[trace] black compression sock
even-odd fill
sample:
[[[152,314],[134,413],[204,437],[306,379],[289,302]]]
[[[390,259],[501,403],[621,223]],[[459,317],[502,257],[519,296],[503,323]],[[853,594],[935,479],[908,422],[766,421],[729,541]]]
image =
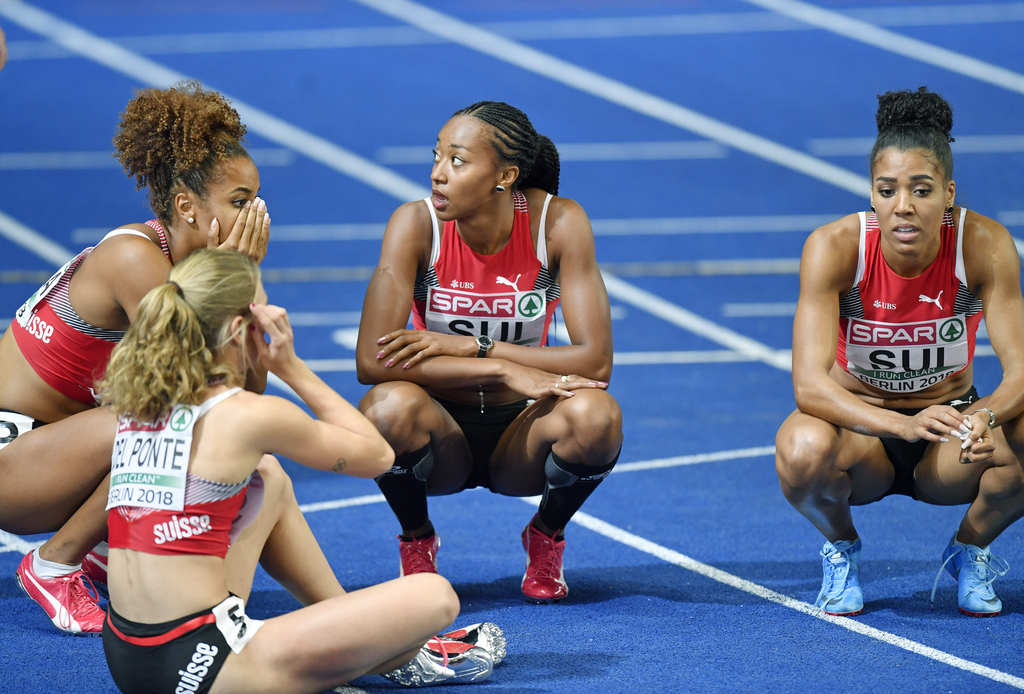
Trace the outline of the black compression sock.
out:
[[[382,493],[398,519],[405,534],[410,536],[412,531],[422,528],[428,521],[426,480],[433,466],[433,455],[429,443],[420,449],[396,456],[394,465],[390,470],[375,479]]]
[[[540,521],[549,528],[562,530],[604,478],[610,473],[618,459],[618,453],[610,463],[600,466],[567,463],[551,451],[545,463],[545,473],[547,480],[538,514]]]

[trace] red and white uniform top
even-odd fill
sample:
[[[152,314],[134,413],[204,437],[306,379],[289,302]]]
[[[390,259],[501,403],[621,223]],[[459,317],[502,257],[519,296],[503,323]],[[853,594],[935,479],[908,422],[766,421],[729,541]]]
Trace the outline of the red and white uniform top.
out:
[[[60,269],[19,308],[11,328],[20,350],[35,372],[51,387],[70,398],[88,405],[98,404],[92,385],[104,375],[112,351],[124,336],[125,331],[98,328],[81,319],[69,301],[69,287],[71,278],[82,262],[95,247],[88,247]],[[170,261],[171,257],[164,230],[156,219],[145,223],[157,232],[161,249]],[[134,235],[149,239],[147,235],[131,229],[117,229],[107,234],[100,242],[115,236]]]
[[[449,334],[473,336],[489,335],[493,340],[528,346],[546,346],[549,327],[560,297],[560,287],[548,267],[545,231],[547,210],[553,196],[548,193],[542,208],[536,249],[532,240],[527,199],[520,191],[514,191],[514,219],[511,238],[502,250],[492,255],[481,255],[472,250],[460,237],[454,221],[445,222],[442,230],[430,197],[425,200],[431,214],[433,229],[430,265],[423,279],[416,282],[412,315],[414,328]]]
[[[223,557],[240,532],[252,522],[262,506],[263,482],[257,471],[238,483],[214,482],[188,472],[194,424],[215,406],[242,389],[233,388],[196,406],[177,405],[156,423],[142,423],[124,415],[120,420],[113,452],[107,510],[110,547],[161,555],[211,555]]]
[[[977,329],[983,316],[983,303],[969,292],[963,256],[963,231],[967,208],[961,208],[959,225],[955,225],[951,211],[945,214],[941,229],[941,246],[937,258],[922,274],[911,278],[900,277],[888,266],[882,254],[879,227],[875,213],[860,212],[859,257],[855,282],[849,293],[840,300],[839,335],[836,362],[853,376],[881,390],[897,393],[912,393],[921,391],[967,368],[974,356]]]

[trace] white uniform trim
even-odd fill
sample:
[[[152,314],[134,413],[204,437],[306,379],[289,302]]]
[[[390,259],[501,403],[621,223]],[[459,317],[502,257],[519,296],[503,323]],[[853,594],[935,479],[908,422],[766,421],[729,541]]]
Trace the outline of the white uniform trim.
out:
[[[968,211],[966,207],[961,207],[961,211],[959,221],[957,227],[956,254],[955,275],[963,287],[969,289],[967,281],[963,252],[963,234],[965,221]]]
[[[439,221],[432,203],[432,197],[423,198],[431,217],[432,225],[432,241],[430,261],[428,267],[433,268],[439,258],[441,243],[441,237]]]
[[[152,239],[145,233],[136,230],[123,228],[121,229],[115,229],[104,236],[97,244],[98,245],[104,241],[115,236],[130,235],[135,235],[152,242]]]
[[[539,224],[538,237],[536,249],[537,256],[543,268],[548,268],[548,263],[546,247],[546,218],[550,202],[554,196],[548,192],[543,205]]]
[[[858,213],[860,221],[859,248],[858,253],[858,262],[855,279],[852,287],[858,287],[864,277],[866,264],[865,259],[866,235],[867,213],[863,211]]]

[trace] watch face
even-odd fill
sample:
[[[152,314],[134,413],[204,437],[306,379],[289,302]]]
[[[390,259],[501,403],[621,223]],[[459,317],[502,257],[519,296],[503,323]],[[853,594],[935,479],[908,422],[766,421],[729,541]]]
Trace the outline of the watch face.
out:
[[[494,346],[493,340],[487,335],[476,337],[476,341],[479,347],[483,349],[488,349]]]

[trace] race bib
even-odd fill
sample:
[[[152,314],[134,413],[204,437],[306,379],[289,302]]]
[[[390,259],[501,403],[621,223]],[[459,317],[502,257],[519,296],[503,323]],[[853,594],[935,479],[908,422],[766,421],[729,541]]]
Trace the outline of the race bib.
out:
[[[471,336],[486,335],[497,341],[528,346],[540,346],[546,320],[546,298],[543,292],[533,290],[517,292],[481,294],[453,289],[429,287],[425,316],[426,329],[435,332]]]
[[[20,435],[33,429],[34,423],[34,419],[18,413],[6,411],[0,411],[0,450]]]
[[[895,324],[851,318],[848,322],[846,340],[846,352],[849,373],[866,383],[882,390],[908,393],[924,390],[963,369],[969,362],[969,344],[966,315],[961,315],[919,322]]]
[[[213,608],[212,612],[216,617],[216,625],[235,654],[239,654],[256,633],[264,625],[263,621],[249,618],[244,611],[244,604],[240,597],[233,595]]]
[[[53,275],[35,292],[29,298],[17,311],[15,319],[23,329],[27,330],[35,308],[50,292],[68,270],[74,265],[82,260],[93,248],[89,248],[70,260]]]
[[[132,506],[183,512],[185,487],[193,435],[193,427],[199,416],[201,406],[176,405],[169,414],[152,424],[138,422],[124,415],[120,420],[113,450],[107,510],[120,506]]]

